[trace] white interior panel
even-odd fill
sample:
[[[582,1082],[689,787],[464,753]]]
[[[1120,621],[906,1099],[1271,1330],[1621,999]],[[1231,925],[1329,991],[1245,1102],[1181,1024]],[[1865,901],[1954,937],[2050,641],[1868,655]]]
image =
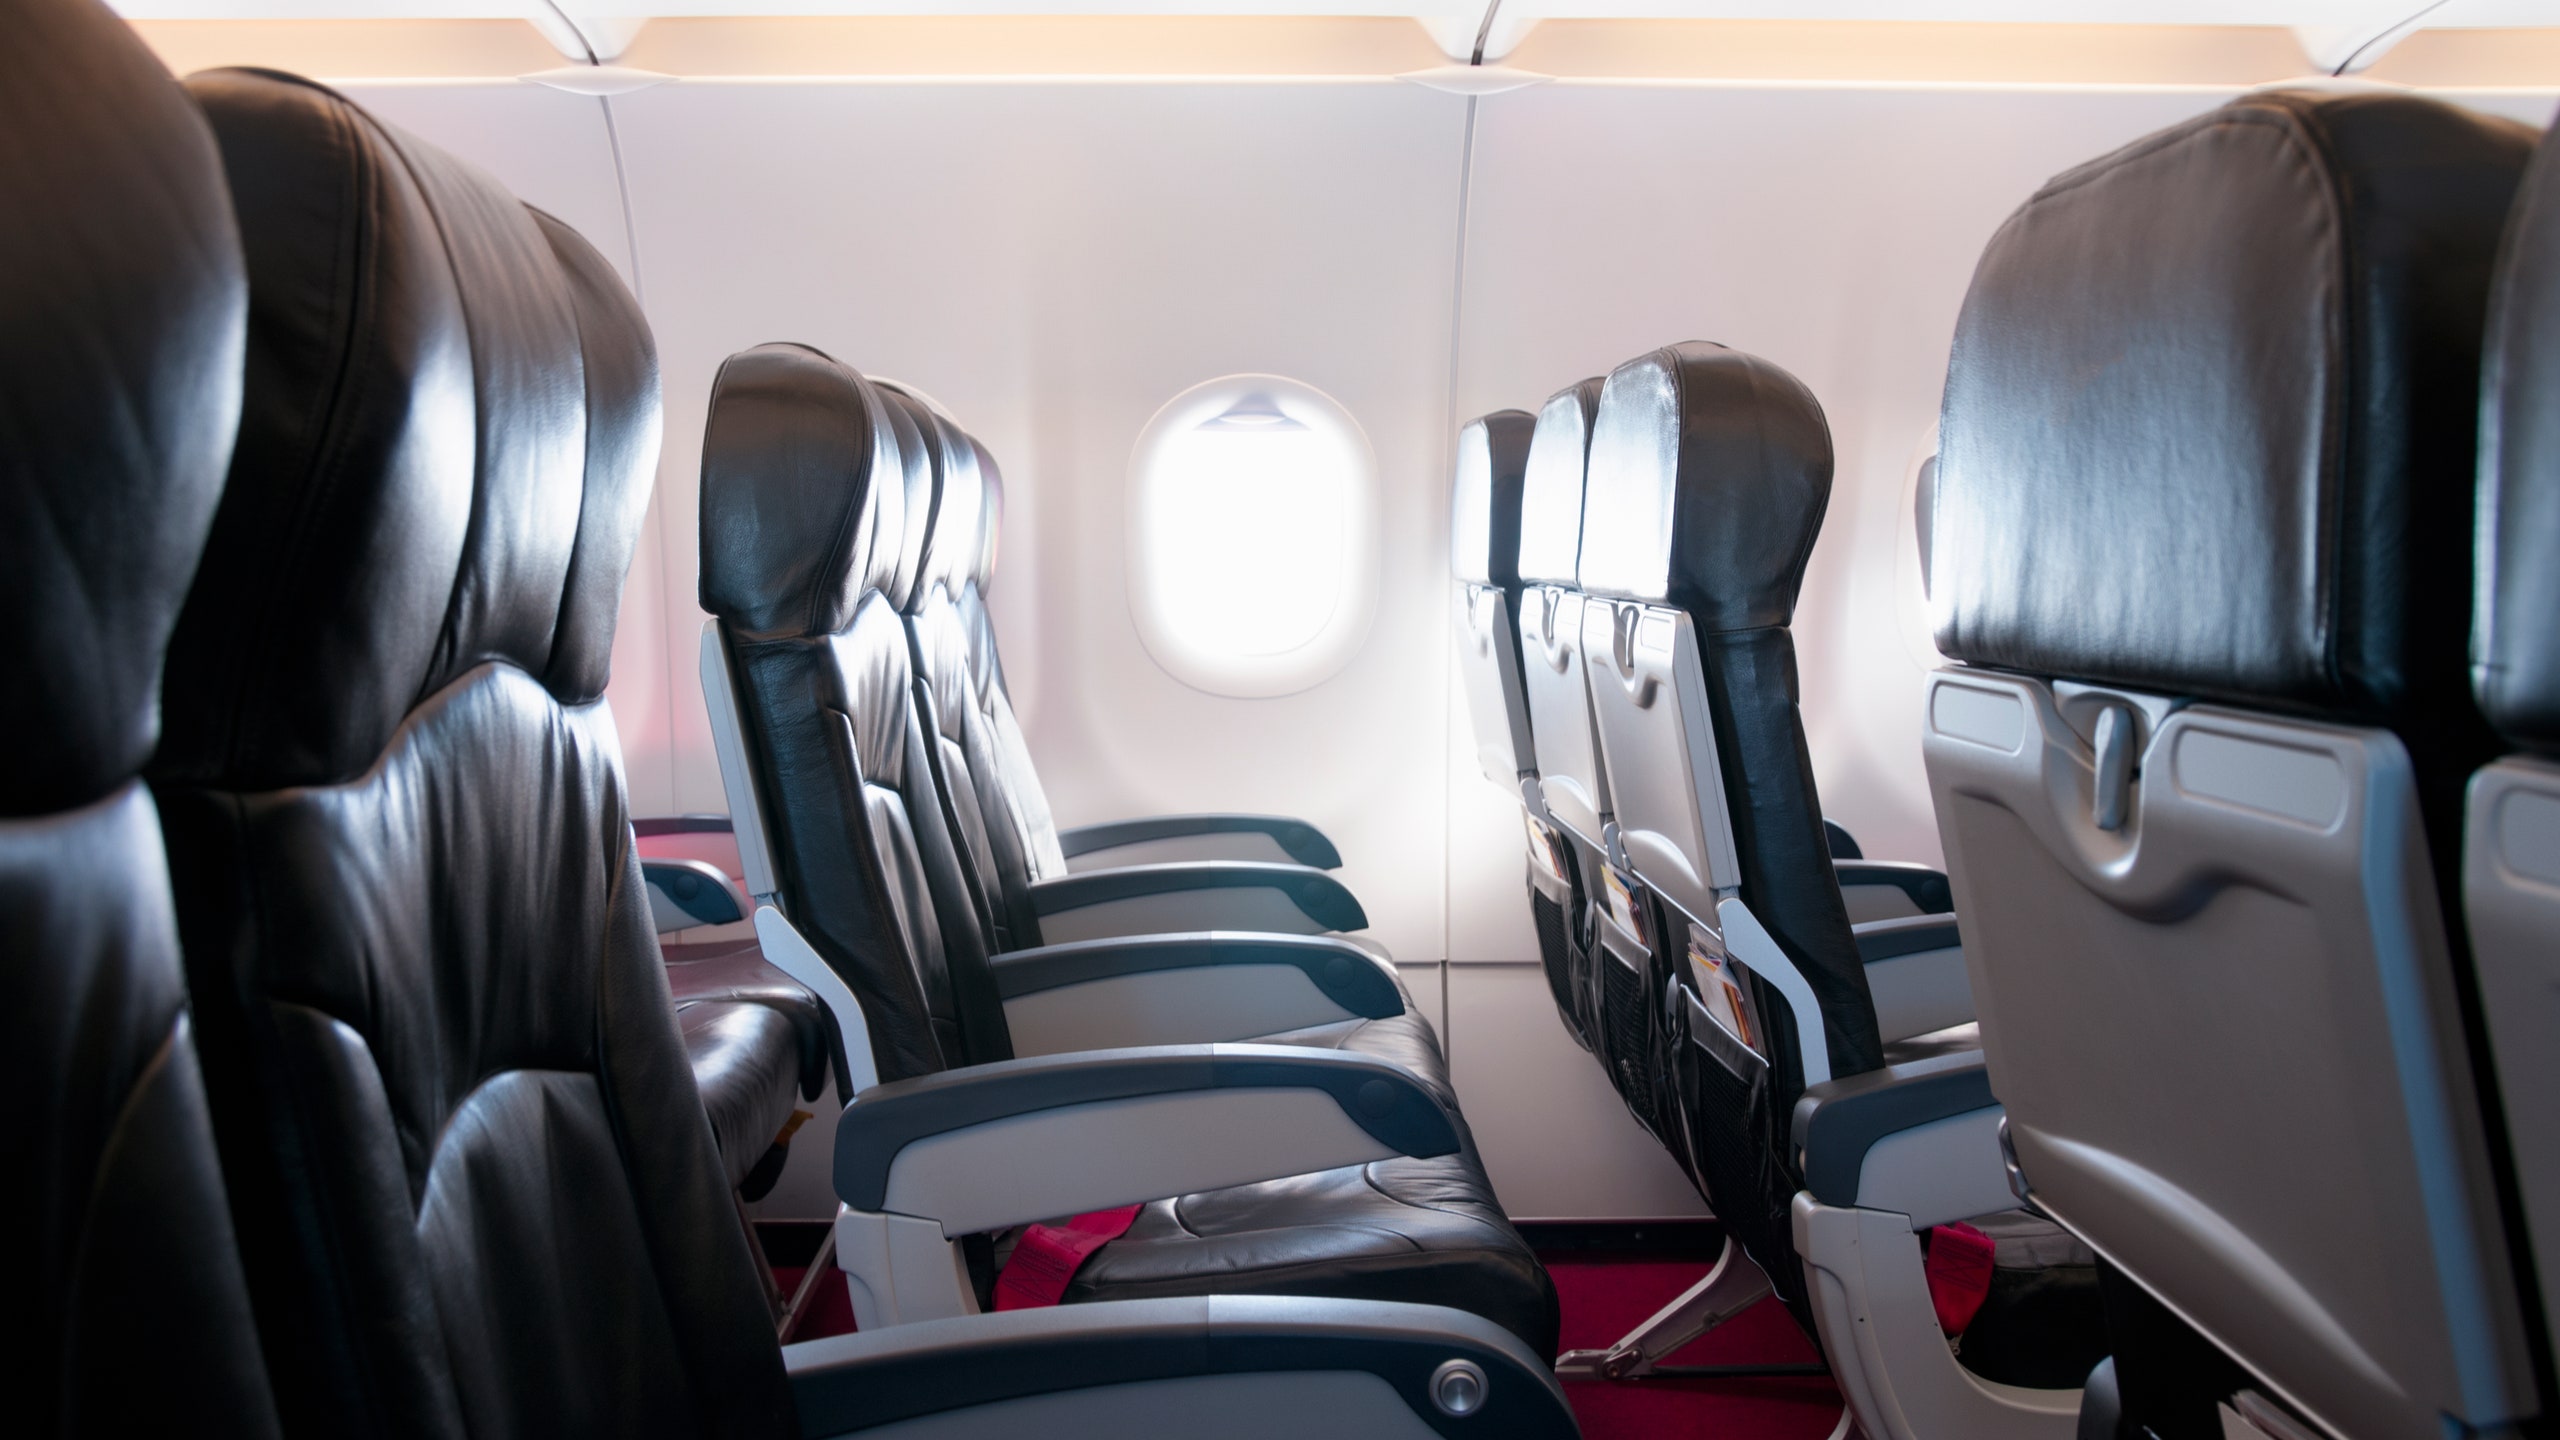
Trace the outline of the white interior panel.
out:
[[[1707,1209],[1685,1173],[1630,1115],[1598,1062],[1568,1038],[1540,970],[1527,965],[1454,965],[1449,967],[1447,1029],[1453,1085],[1506,1213],[1516,1218],[1660,1218],[1704,1215]]]

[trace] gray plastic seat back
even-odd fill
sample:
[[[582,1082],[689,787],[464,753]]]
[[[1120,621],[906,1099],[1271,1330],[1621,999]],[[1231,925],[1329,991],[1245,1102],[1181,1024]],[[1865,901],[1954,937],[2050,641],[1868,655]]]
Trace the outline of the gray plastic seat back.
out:
[[[1531,732],[1537,737],[1540,796],[1551,819],[1597,851],[1602,845],[1608,793],[1592,731],[1589,697],[1580,652],[1581,598],[1576,579],[1582,526],[1584,473],[1592,418],[1599,400],[1601,380],[1585,380],[1551,397],[1539,413],[1524,469],[1518,556],[1520,659]]]
[[[2463,890],[2474,962],[2547,1326],[2560,1293],[2560,1092],[2560,863],[2560,634],[2551,623],[2560,610],[2560,419],[2550,400],[2560,389],[2560,146],[2544,139],[2511,212],[2492,306],[2483,380],[2478,599],[2473,641],[2474,685],[2483,712],[2520,754],[2493,763],[2473,781],[2467,809]]]
[[[1537,765],[1526,698],[1522,686],[1517,614],[1521,585],[1518,569],[1523,471],[1536,419],[1524,412],[1506,409],[1470,421],[1460,432],[1452,492],[1452,571],[1457,590],[1457,654],[1482,768],[1487,778],[1509,791],[1536,777]]]
[[[2532,137],[2524,128],[2410,96],[2276,91],[2254,94],[2054,179],[2005,223],[1985,252],[1959,320],[1943,408],[1930,574],[1938,646],[1964,666],[1940,672],[1927,695],[1924,745],[1993,1082],[2034,1199],[2290,1402],[2343,1435],[2430,1437],[2511,1420],[2534,1403],[2454,954],[2438,900],[2458,836],[2460,787],[2489,745],[2462,672],[2477,360],[2490,256]]]

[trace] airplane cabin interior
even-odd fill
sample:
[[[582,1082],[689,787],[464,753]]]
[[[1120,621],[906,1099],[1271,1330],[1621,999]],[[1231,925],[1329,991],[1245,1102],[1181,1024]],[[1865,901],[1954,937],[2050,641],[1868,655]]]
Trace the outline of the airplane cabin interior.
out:
[[[2560,1430],[2560,150],[2560,4],[2516,0],[0,0],[0,659],[0,1066],[9,1433],[67,1437],[865,1436],[880,1440],[2551,1440]]]

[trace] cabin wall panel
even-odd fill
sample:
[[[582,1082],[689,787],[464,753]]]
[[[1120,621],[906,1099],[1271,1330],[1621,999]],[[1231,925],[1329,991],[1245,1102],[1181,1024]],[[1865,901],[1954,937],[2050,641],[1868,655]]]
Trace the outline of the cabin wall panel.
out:
[[[1304,814],[1334,835],[1379,937],[1411,963],[1442,958],[1446,636],[1441,625],[1448,362],[1463,101],[1398,84],[774,84],[685,82],[615,102],[666,379],[668,437],[659,493],[668,576],[693,574],[699,440],[709,385],[722,357],[760,340],[803,339],[866,371],[913,382],[947,405],[994,450],[1008,479],[1004,546],[992,600],[1018,702],[1062,824],[1163,811],[1238,809]],[[1122,575],[1129,448],[1159,405],[1198,381],[1241,370],[1282,372],[1332,393],[1364,425],[1382,476],[1382,589],[1369,639],[1343,672],[1297,696],[1246,702],[1189,690],[1149,659],[1130,620]],[[722,806],[698,695],[675,686],[674,795],[682,809]],[[687,665],[701,615],[688,588],[663,593],[671,666]]]
[[[1507,1213],[1519,1219],[1635,1219],[1701,1216],[1707,1208],[1681,1167],[1631,1116],[1598,1062],[1572,1042],[1557,1014],[1542,971],[1530,964],[1453,964],[1448,967],[1446,1028],[1452,1076],[1477,1146]]]

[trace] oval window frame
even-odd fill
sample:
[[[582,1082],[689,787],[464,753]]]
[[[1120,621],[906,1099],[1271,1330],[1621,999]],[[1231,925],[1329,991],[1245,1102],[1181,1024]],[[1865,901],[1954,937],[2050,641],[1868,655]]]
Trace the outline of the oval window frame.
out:
[[[1311,689],[1340,673],[1363,647],[1374,620],[1380,582],[1381,500],[1376,452],[1359,420],[1333,396],[1308,383],[1283,375],[1251,372],[1220,376],[1191,386],[1170,399],[1147,421],[1131,449],[1123,509],[1127,606],[1144,648],[1160,669],[1190,688],[1227,698],[1273,699]],[[1247,655],[1199,643],[1167,619],[1169,580],[1155,557],[1151,518],[1156,493],[1171,477],[1159,463],[1173,442],[1252,397],[1266,397],[1293,421],[1337,432],[1352,463],[1341,591],[1327,620],[1312,637],[1290,650]]]

